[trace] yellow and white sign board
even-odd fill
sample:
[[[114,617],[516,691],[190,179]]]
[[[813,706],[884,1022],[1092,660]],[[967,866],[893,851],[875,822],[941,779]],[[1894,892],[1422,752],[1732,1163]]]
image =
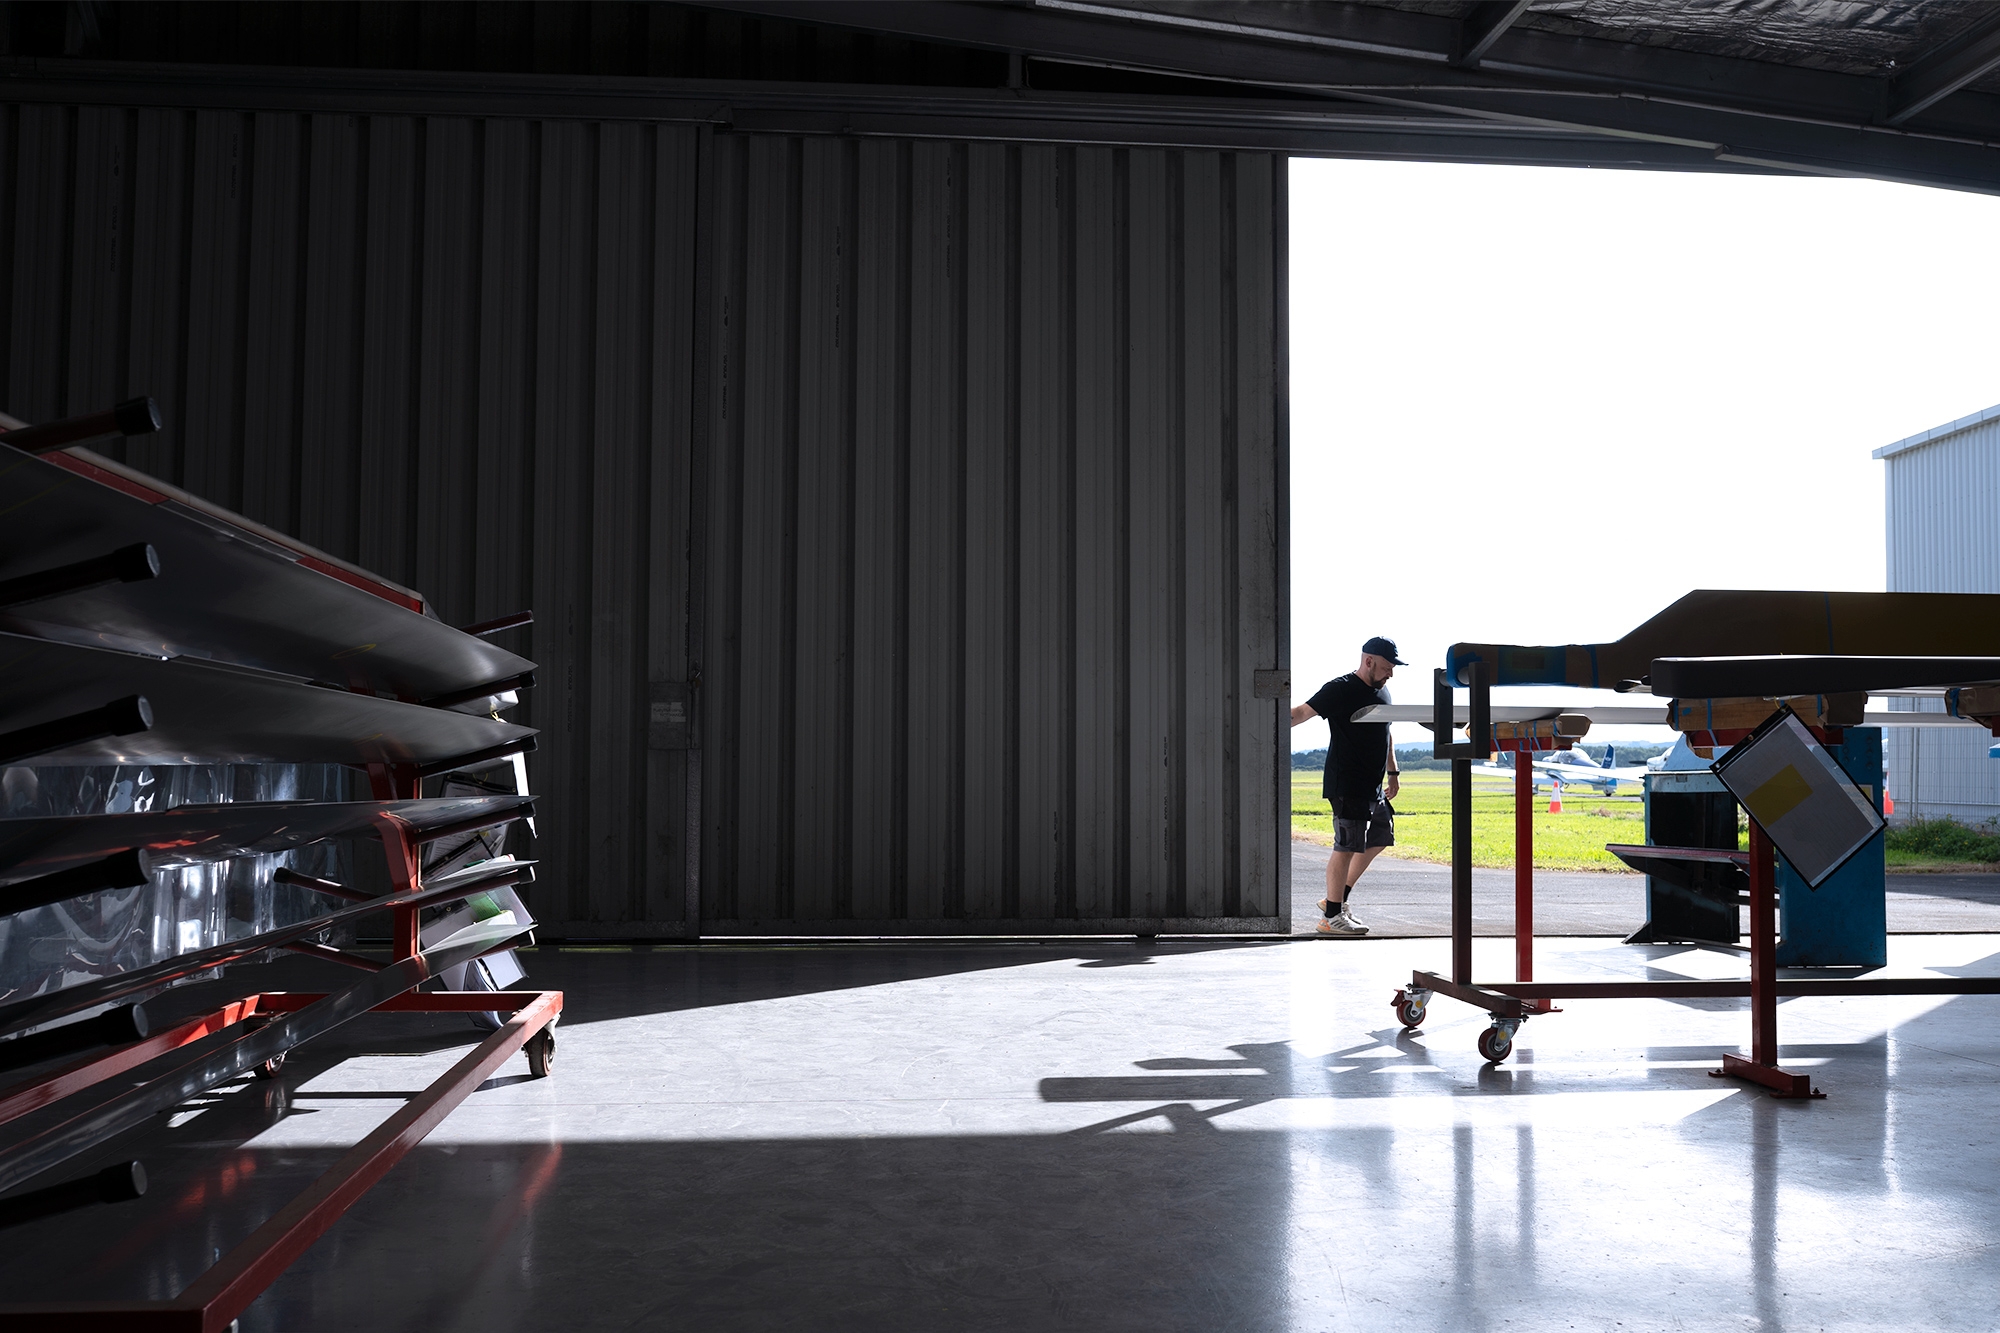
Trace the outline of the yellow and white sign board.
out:
[[[1862,791],[1789,709],[1753,733],[1712,765],[1716,774],[1810,887],[1816,888],[1883,827],[1870,795]]]

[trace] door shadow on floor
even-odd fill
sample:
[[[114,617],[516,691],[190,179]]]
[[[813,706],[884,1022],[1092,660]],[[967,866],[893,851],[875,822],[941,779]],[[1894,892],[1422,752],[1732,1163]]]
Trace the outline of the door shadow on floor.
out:
[[[1153,940],[1085,937],[1075,941],[963,943],[949,941],[784,943],[526,949],[517,954],[528,974],[516,989],[555,989],[565,992],[564,1024],[571,1025],[745,1003],[1031,965],[1063,963],[1099,971],[1149,965],[1159,958],[1236,949],[1281,947],[1285,941],[1214,938]],[[173,1018],[200,1013],[256,990],[320,991],[352,984],[354,970],[316,958],[287,955],[269,962],[231,966],[220,979],[174,988],[146,1002],[156,1030]],[[470,1031],[462,1016],[445,1016],[441,1027],[454,1032]],[[439,1026],[426,1018],[408,1016],[420,1025]]]

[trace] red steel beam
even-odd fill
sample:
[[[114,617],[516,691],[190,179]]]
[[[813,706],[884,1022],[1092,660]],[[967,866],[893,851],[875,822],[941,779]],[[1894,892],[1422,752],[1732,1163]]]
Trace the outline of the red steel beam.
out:
[[[1539,1011],[1534,1002],[1502,991],[1496,986],[1459,983],[1437,974],[1419,970],[1412,973],[1412,986],[1443,994],[1483,1009],[1497,1016],[1515,1018],[1525,1018]]]
[[[1663,980],[1511,983],[1507,982],[1478,983],[1477,989],[1500,995],[1537,999],[1698,998],[1748,998],[1753,991],[1750,979],[1728,980]],[[1773,987],[1778,997],[2000,994],[2000,977],[1840,978],[1778,978]]]
[[[28,1082],[0,1091],[0,1125],[118,1075],[169,1052],[192,1043],[241,1022],[259,1012],[260,995],[252,995],[105,1054],[89,1055]]]
[[[31,1081],[0,1090],[0,1124],[6,1123],[259,1014],[292,1013],[324,998],[324,993],[266,992],[253,994],[142,1040],[105,1054],[84,1057]],[[495,992],[407,992],[375,1007],[371,1012],[514,1012],[530,1005],[544,993],[530,990]]]
[[[1749,823],[1749,876],[1750,882],[1752,1053],[1749,1059],[1725,1053],[1720,1070],[1711,1071],[1712,1076],[1743,1078],[1770,1088],[1778,1096],[1790,1098],[1816,1098],[1825,1095],[1812,1088],[1809,1075],[1789,1073],[1780,1068],[1777,1026],[1777,1003],[1780,985],[1775,960],[1776,935],[1775,870],[1776,848],[1754,817]]]
[[[1534,902],[1533,863],[1534,764],[1532,752],[1518,752],[1515,756],[1515,969],[1517,982],[1533,981]]]
[[[1776,969],[1775,959],[1776,925],[1774,904],[1775,848],[1762,828],[1752,819],[1749,830],[1749,851],[1751,962],[1752,1062],[1774,1069],[1778,1064]]]
[[[512,1019],[354,1147],[308,1189],[274,1215],[173,1300],[126,1303],[71,1302],[31,1308],[0,1307],[8,1333],[115,1331],[119,1333],[220,1333],[357,1200],[486,1079],[562,1011],[562,991],[463,994],[491,1010],[507,1007],[494,1002],[504,996],[526,999]],[[436,1001],[445,996],[421,995],[406,998]]]
[[[1710,1071],[1711,1077],[1731,1077],[1749,1080],[1772,1089],[1775,1095],[1787,1098],[1822,1098],[1824,1094],[1812,1088],[1809,1075],[1788,1072],[1774,1065],[1766,1065],[1726,1052],[1722,1057],[1722,1069]]]
[[[435,992],[409,991],[375,1006],[368,1012],[426,1012],[447,1013],[470,1012],[513,1012],[526,1008],[546,993],[537,991],[459,992]],[[257,997],[261,1013],[289,1013],[302,1009],[325,997],[322,993],[300,992],[267,992]]]
[[[202,1333],[223,1333],[246,1307],[383,1175],[469,1095],[562,1011],[562,992],[543,992],[439,1079],[359,1143],[308,1189],[222,1258],[172,1303],[179,1310],[200,1313]]]
[[[419,845],[409,825],[396,815],[384,813],[375,817],[386,860],[393,893],[416,892],[421,886],[421,865]],[[399,961],[416,955],[420,950],[420,914],[414,906],[399,906],[394,909],[392,927],[392,961]],[[390,768],[392,781],[401,773],[400,768]],[[390,799],[401,799],[394,794]]]

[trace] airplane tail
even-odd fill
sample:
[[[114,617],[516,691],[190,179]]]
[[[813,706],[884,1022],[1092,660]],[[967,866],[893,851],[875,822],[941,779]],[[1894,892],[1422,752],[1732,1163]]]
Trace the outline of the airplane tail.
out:
[[[1605,757],[1602,764],[1602,768],[1609,769],[1615,768],[1615,746],[1608,744]]]

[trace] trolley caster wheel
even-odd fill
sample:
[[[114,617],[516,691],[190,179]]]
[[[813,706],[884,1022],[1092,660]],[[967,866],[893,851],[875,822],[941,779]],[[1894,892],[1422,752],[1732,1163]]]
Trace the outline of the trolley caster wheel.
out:
[[[280,1052],[279,1054],[254,1066],[251,1071],[254,1077],[264,1080],[273,1080],[277,1078],[285,1062],[288,1052]]]
[[[1506,1060],[1512,1049],[1513,1033],[1499,1026],[1492,1026],[1482,1032],[1478,1039],[1477,1045],[1479,1053],[1484,1060],[1493,1065]]]
[[[543,1078],[549,1076],[555,1059],[556,1041],[553,1021],[527,1040],[525,1048],[532,1077]]]
[[[1426,989],[1413,986],[1394,992],[1391,1003],[1398,1020],[1405,1030],[1414,1030],[1423,1023],[1427,1010],[1427,1005],[1432,993]]]

